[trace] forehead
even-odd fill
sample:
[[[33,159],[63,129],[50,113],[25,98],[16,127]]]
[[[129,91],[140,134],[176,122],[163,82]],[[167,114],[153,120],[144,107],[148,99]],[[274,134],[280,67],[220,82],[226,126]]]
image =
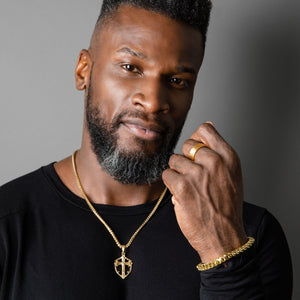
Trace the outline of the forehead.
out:
[[[112,15],[100,25],[100,29],[95,33],[96,37],[93,42],[93,46],[99,48],[110,48],[109,51],[113,51],[120,47],[128,45],[135,47],[136,50],[141,50],[146,56],[150,56],[166,53],[176,58],[192,60],[195,63],[201,64],[203,53],[203,42],[201,33],[197,30],[190,26],[179,22],[161,14],[132,6],[121,5]]]

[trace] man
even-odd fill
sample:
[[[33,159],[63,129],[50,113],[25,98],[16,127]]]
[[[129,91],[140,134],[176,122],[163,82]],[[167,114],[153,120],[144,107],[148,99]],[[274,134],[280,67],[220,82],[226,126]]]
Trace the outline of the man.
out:
[[[292,282],[290,257],[287,244],[280,225],[266,210],[243,202],[242,178],[239,157],[219,134],[211,122],[203,123],[183,145],[182,154],[172,154],[191,103],[197,75],[202,63],[211,4],[208,0],[190,1],[104,1],[100,16],[93,33],[89,49],[81,51],[75,70],[77,88],[85,91],[85,116],[81,148],[71,156],[55,164],[51,164],[1,187],[0,196],[0,299],[211,299],[290,299]]]

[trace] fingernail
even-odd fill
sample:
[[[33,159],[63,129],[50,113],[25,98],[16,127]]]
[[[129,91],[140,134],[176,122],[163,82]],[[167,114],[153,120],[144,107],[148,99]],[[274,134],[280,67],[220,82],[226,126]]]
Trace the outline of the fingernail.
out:
[[[173,205],[175,205],[175,200],[173,196],[171,199]]]
[[[205,122],[211,125],[214,126],[214,123],[210,121],[207,121]]]

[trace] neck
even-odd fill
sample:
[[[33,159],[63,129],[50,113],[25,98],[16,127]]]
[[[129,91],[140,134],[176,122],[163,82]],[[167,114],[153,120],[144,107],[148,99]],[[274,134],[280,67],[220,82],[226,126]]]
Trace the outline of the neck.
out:
[[[151,185],[143,185],[123,184],[117,181],[105,172],[104,172],[99,164],[95,155],[89,148],[82,147],[76,154],[76,163],[78,175],[85,193],[90,201],[95,203],[122,206],[129,206],[143,204],[158,199],[164,188],[164,184],[161,180]],[[66,186],[74,193],[80,197],[84,198],[77,183],[75,175],[73,170],[71,157],[68,158],[55,164],[55,168],[58,174]]]

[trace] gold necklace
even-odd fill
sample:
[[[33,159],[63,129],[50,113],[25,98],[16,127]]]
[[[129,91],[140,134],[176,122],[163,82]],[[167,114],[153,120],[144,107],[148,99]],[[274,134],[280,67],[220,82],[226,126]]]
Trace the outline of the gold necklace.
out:
[[[163,198],[167,190],[167,186],[164,190],[160,196],[158,201],[155,206],[147,217],[144,221],[134,233],[126,245],[122,245],[118,240],[116,236],[113,231],[105,221],[98,213],[93,206],[89,200],[83,188],[78,174],[75,160],[76,156],[77,150],[72,154],[72,161],[73,169],[79,189],[80,189],[83,197],[91,210],[94,214],[105,227],[108,231],[114,240],[116,244],[121,250],[121,257],[115,259],[114,263],[114,267],[117,274],[123,279],[124,279],[131,273],[133,264],[132,260],[125,256],[125,250],[130,246],[137,235],[150,219],[153,215],[157,209]]]

